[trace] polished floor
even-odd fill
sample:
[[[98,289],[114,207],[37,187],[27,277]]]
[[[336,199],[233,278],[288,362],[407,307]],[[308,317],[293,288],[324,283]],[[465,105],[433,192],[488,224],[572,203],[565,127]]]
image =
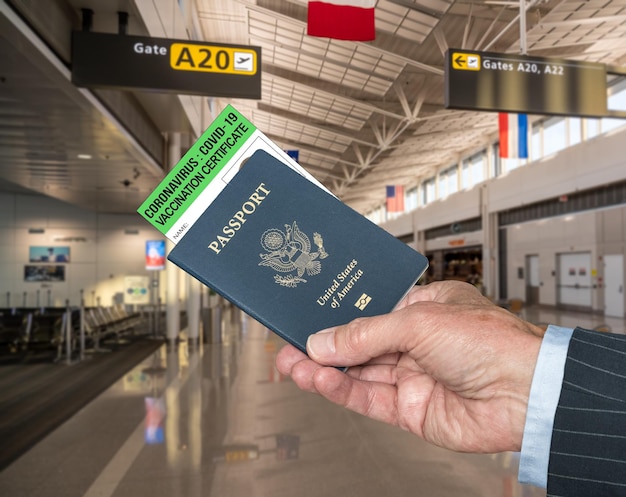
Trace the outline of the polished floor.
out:
[[[0,473],[0,496],[13,497],[325,497],[415,496],[436,497],[545,497],[545,491],[517,483],[518,454],[479,455],[459,454],[436,448],[405,432],[341,409],[314,395],[301,392],[274,368],[274,356],[283,343],[267,330],[238,311],[230,310],[225,314],[222,343],[188,347],[184,341],[176,348],[163,347],[125,374],[115,384]],[[592,328],[607,323],[614,332],[624,333],[624,320],[539,309],[523,310],[525,317],[532,322]]]

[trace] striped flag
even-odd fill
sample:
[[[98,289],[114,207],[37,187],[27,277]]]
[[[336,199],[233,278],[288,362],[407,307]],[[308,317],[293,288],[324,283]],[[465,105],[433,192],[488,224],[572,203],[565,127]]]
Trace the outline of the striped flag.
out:
[[[526,114],[519,114],[499,113],[499,124],[500,158],[528,158],[528,123]]]
[[[370,41],[375,39],[375,8],[376,0],[325,0],[321,1],[308,1],[307,34],[313,36],[355,41]]]
[[[387,212],[404,212],[404,186],[386,186],[386,206]]]

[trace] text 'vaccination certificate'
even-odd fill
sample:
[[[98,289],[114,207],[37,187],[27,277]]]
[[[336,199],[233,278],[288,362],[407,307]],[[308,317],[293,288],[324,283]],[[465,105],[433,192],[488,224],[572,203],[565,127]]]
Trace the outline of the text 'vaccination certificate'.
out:
[[[320,183],[284,151],[268,138],[232,106],[228,105],[173,168],[138,209],[138,213],[176,245],[186,232],[220,193],[248,158],[257,150],[264,150],[321,188],[327,190]]]

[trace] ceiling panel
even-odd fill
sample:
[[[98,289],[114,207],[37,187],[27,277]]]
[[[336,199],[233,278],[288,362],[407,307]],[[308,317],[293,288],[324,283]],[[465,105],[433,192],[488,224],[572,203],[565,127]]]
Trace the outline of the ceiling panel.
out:
[[[0,189],[35,191],[87,208],[105,212],[132,212],[162,177],[167,167],[163,154],[156,154],[139,135],[156,136],[156,148],[165,149],[169,132],[181,132],[188,143],[226,103],[231,103],[283,148],[300,150],[300,163],[357,211],[366,212],[384,203],[386,181],[396,181],[410,187],[489,142],[497,132],[496,114],[443,109],[443,56],[448,47],[519,53],[519,10],[516,4],[483,0],[378,0],[376,7],[377,40],[365,43],[311,37],[306,34],[306,0],[136,0],[56,0],[42,3],[36,10],[29,0],[0,1]],[[82,7],[94,10],[94,30],[116,32],[118,11],[130,12],[129,33],[262,46],[262,98],[258,100],[230,100],[210,97],[180,98],[174,95],[139,92],[126,95],[76,89],[69,81],[69,31],[80,28]],[[528,0],[526,40],[529,54],[594,61],[622,67],[626,60],[626,1]],[[124,114],[130,103],[137,112]],[[117,112],[110,106],[119,100]]]

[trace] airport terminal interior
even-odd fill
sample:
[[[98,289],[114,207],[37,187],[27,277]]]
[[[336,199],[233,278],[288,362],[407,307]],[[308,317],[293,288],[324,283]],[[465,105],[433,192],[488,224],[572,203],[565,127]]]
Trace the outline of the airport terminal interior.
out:
[[[295,0],[0,0],[0,495],[9,497],[404,496],[546,497],[546,489],[518,483],[520,453],[470,454],[440,449],[403,430],[362,416],[300,389],[276,368],[275,357],[286,342],[258,320],[166,259],[194,235],[195,212],[218,206],[247,159],[239,149],[247,132],[285,164],[341,201],[393,243],[423,254],[428,266],[415,284],[454,280],[473,286],[494,304],[544,329],[551,325],[625,335],[626,177],[626,5],[623,0],[349,0],[361,17],[330,23],[323,34],[308,34],[332,17],[337,1],[322,2],[326,17],[309,15],[312,2]],[[263,316],[288,311],[280,296],[313,277],[334,255],[329,225],[340,215],[314,219],[322,228],[300,231],[295,222],[263,231],[261,261],[277,271]],[[264,201],[264,188],[249,196],[208,248],[216,254],[236,245],[231,241]],[[205,175],[217,192],[209,204],[182,212],[188,198],[196,205]],[[382,238],[360,247],[397,272],[399,264],[381,250]],[[244,289],[262,285],[243,262],[233,277]],[[341,278],[361,274],[354,258]],[[239,123],[228,139],[218,122]],[[187,177],[184,195],[170,193]],[[319,303],[330,305],[337,283]],[[358,288],[358,277],[340,291]]]

